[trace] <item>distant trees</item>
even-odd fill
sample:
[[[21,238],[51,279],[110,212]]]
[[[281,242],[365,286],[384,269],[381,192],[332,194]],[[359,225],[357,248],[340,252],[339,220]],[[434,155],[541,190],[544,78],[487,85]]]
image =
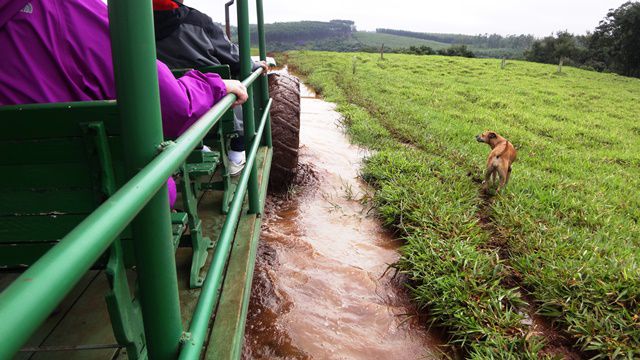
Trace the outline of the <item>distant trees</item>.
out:
[[[525,51],[525,58],[529,61],[547,63],[557,63],[564,59],[570,65],[578,65],[583,64],[587,54],[587,48],[584,46],[585,38],[578,37],[566,31],[561,31],[554,36],[550,36],[534,42],[529,50]]]
[[[589,33],[584,36],[576,36],[564,31],[534,42],[529,50],[525,51],[525,58],[530,61],[546,63],[557,63],[563,59],[567,64],[600,71],[612,71],[628,76],[640,77],[640,2],[628,2],[614,10],[610,10],[593,33]]]
[[[432,55],[437,54],[435,50],[428,46],[423,45],[421,46],[411,46],[407,49],[406,49],[402,52],[408,54],[421,55]]]
[[[528,49],[535,40],[534,35],[514,35],[502,36],[498,34],[485,34],[473,35],[451,34],[445,34],[425,33],[381,28],[377,28],[376,32],[434,41],[449,44],[455,44],[486,48]]]
[[[438,54],[440,55],[451,56],[460,56],[469,58],[473,58],[476,56],[475,55],[472,51],[468,49],[466,45],[456,45],[445,49],[438,50]]]
[[[349,20],[333,20],[329,22],[311,21],[288,22],[265,24],[265,37],[268,42],[288,42],[292,43],[304,41],[311,41],[332,38],[345,38],[350,36],[355,29],[354,22]],[[253,24],[251,33],[252,41],[257,41],[257,28]]]
[[[640,77],[640,2],[627,2],[617,9],[609,11],[591,36],[589,48],[595,61],[597,61],[607,64],[611,70],[618,72],[624,75],[631,76]]]
[[[435,50],[428,46],[423,45],[421,46],[412,46],[407,49],[401,49],[394,51],[406,54],[423,55],[432,55],[455,56],[459,56],[471,58],[475,58],[475,54],[464,45],[455,45],[448,48],[443,49]]]

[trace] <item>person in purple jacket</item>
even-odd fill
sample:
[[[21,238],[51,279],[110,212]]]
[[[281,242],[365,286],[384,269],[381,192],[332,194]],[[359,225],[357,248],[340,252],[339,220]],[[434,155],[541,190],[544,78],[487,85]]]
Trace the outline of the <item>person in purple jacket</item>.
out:
[[[0,106],[22,104],[116,99],[115,84],[110,43],[107,7],[101,0],[0,0]],[[178,137],[227,93],[237,94],[236,106],[247,100],[246,88],[238,81],[221,79],[217,74],[204,74],[197,71],[190,71],[180,78],[176,79],[165,64],[157,60],[163,131],[166,137]],[[175,184],[172,179],[168,181],[171,203],[175,202]]]

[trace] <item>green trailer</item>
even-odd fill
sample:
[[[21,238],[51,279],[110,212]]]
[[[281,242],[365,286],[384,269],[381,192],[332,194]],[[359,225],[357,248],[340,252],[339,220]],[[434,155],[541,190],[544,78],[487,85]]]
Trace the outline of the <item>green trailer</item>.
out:
[[[236,359],[240,357],[261,219],[274,151],[272,147],[269,84],[261,69],[251,72],[248,0],[236,0],[242,81],[250,96],[243,106],[247,159],[245,168],[237,180],[230,178],[225,155],[230,134],[230,109],[236,95],[228,94],[176,140],[162,137],[151,0],[109,0],[109,11],[117,100],[0,107],[0,152],[12,155],[1,158],[0,207],[0,359],[22,358],[135,359]],[[168,208],[166,181],[171,175],[178,179],[179,198],[176,212]],[[262,0],[256,0],[260,58],[266,60]],[[230,76],[227,66],[200,70]],[[290,173],[295,165],[289,157],[285,170]],[[213,151],[204,151],[202,145],[207,144]]]

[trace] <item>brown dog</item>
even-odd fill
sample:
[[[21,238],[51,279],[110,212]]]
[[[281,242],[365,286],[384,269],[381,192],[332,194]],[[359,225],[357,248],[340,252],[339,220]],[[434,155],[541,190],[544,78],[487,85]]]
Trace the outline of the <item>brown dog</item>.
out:
[[[500,182],[495,192],[497,192],[508,183],[511,172],[511,165],[516,159],[517,153],[515,147],[506,139],[492,131],[486,131],[481,134],[476,136],[476,141],[486,143],[492,148],[487,160],[487,166],[485,174],[485,179],[483,183],[484,190],[487,190],[490,178],[494,184],[496,180],[496,174],[500,177]]]

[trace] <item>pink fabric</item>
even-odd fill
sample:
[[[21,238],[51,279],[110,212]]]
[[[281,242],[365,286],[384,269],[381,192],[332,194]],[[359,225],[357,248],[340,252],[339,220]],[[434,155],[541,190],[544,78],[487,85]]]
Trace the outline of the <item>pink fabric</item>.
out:
[[[116,99],[106,5],[100,0],[69,0],[57,1],[35,0],[0,0],[0,36],[0,48],[2,52],[0,59],[0,105]],[[177,137],[226,94],[225,85],[217,74],[204,74],[192,70],[176,80],[166,65],[158,61],[158,75],[164,132],[166,137]],[[22,8],[15,4],[26,4]]]
[[[0,0],[0,105],[116,99],[116,95],[111,53],[107,7],[101,0]],[[192,70],[176,80],[166,65],[158,61],[158,75],[164,136],[174,138],[181,134],[218,101],[226,95],[225,85],[217,74],[204,74]]]
[[[170,206],[173,210],[176,201],[177,195],[177,190],[175,180],[171,177],[170,177],[167,182],[168,193],[169,197]]]

